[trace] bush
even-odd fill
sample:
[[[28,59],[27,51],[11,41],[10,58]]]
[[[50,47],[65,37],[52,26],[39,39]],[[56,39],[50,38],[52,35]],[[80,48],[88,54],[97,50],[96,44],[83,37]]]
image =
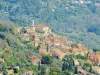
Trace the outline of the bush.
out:
[[[85,66],[90,68],[92,65],[91,63],[87,62],[85,62],[84,65]]]
[[[82,56],[81,54],[77,54],[79,55],[76,55],[77,59],[87,59],[87,56]]]
[[[33,45],[31,44],[27,44],[27,48],[29,49],[33,49]]]

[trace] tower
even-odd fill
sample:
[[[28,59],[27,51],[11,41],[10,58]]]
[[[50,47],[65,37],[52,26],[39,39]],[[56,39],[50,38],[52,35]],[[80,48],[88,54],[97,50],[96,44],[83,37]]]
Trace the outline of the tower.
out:
[[[33,27],[35,24],[33,19],[32,24]]]

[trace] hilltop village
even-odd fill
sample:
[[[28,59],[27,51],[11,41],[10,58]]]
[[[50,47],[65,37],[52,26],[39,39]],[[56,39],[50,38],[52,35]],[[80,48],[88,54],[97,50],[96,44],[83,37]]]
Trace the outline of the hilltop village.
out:
[[[23,27],[18,27],[17,26],[16,33],[22,41],[23,39],[25,44],[26,42],[28,46],[26,47],[31,48],[32,48],[31,52],[32,50],[33,55],[30,54],[27,58],[28,61],[31,62],[31,69],[29,65],[28,64],[28,68],[24,66],[24,69],[22,68],[18,65],[14,65],[13,67],[9,66],[6,70],[7,74],[3,73],[5,72],[3,71],[2,70],[0,75],[72,75],[76,74],[81,75],[99,75],[100,73],[100,52],[93,52],[93,50],[90,50],[83,45],[70,41],[64,36],[62,36],[58,35],[53,32],[52,31],[47,25],[41,24],[36,24],[38,25]],[[5,59],[1,58],[0,57],[0,62],[4,63],[5,61]],[[24,46],[23,44],[20,45]],[[20,55],[21,54],[17,55],[20,56]],[[21,61],[23,61],[22,59]],[[60,66],[60,70],[59,68]]]
[[[36,25],[32,27],[32,26],[21,28],[19,28],[18,33],[22,35],[21,36],[24,40],[28,41],[32,40],[32,41],[28,43],[30,43],[34,46],[38,46],[40,47],[39,49],[39,53],[42,55],[50,55],[56,57],[61,60],[63,59],[65,55],[74,54],[76,55],[81,54],[83,56],[87,55],[88,51],[86,47],[80,44],[78,44],[68,40],[67,39],[65,36],[59,36],[52,32],[50,28],[48,26],[41,24],[37,24],[39,25]],[[21,30],[23,30],[23,33],[21,33]]]

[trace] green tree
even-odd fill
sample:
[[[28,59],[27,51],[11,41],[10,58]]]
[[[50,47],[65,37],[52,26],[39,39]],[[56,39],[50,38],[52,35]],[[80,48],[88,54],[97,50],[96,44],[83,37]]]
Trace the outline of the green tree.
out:
[[[78,74],[78,67],[76,65],[75,68],[74,74]]]
[[[46,75],[46,69],[45,65],[42,65],[41,68],[41,75]]]
[[[34,73],[36,74],[40,73],[38,69],[38,66],[35,65],[31,67]]]
[[[93,68],[92,70],[92,66],[90,66],[89,72],[92,72]]]
[[[8,72],[5,70],[3,73],[3,75],[8,75]]]
[[[0,70],[1,72],[6,70],[7,67],[6,63],[0,62]]]
[[[31,44],[27,44],[28,49],[33,49],[33,45]]]
[[[43,64],[47,64],[48,65],[52,63],[53,61],[53,57],[51,56],[43,56],[41,62]]]
[[[91,63],[87,62],[86,63],[85,61],[84,66],[89,67],[93,66],[92,65]]]
[[[87,56],[82,56],[81,54],[77,54],[79,55],[76,55],[77,59],[87,59]]]
[[[72,75],[74,73],[70,72],[72,71],[66,70],[64,71],[64,75]]]

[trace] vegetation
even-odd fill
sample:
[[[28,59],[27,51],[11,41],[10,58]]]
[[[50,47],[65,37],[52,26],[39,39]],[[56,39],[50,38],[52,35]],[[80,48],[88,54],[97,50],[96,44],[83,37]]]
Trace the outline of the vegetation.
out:
[[[47,64],[48,65],[52,63],[53,61],[53,57],[49,56],[43,56],[41,62],[43,64]]]
[[[63,59],[63,60],[58,59],[55,53],[52,56],[48,54],[49,55],[42,55],[42,48],[41,51],[41,55],[39,52],[41,47],[40,44],[44,43],[43,40],[45,39],[42,36],[43,33],[41,34],[39,39],[43,42],[39,44],[39,45],[35,46],[35,39],[36,37],[32,34],[30,34],[30,40],[28,41],[24,39],[23,38],[21,34],[23,34],[27,33],[27,30],[23,27],[28,25],[32,25],[30,21],[35,20],[35,24],[42,23],[42,24],[46,24],[55,32],[60,35],[63,35],[68,36],[68,40],[72,40],[76,42],[81,43],[85,45],[90,48],[92,48],[95,53],[100,51],[100,26],[100,8],[94,3],[100,3],[100,1],[98,0],[92,0],[92,4],[76,4],[71,1],[65,0],[26,0],[28,1],[22,0],[0,0],[0,74],[3,73],[3,75],[8,75],[8,70],[12,70],[15,72],[11,74],[14,75],[20,75],[24,73],[22,72],[31,72],[31,71],[36,75],[67,75],[80,74],[79,69],[86,71],[89,75],[95,74],[98,75],[98,73],[97,72],[93,70],[94,65],[98,67],[98,62],[92,63],[92,61],[88,61],[88,56],[83,56],[80,54],[76,55],[72,54],[66,55]],[[45,53],[49,52],[49,43],[46,43],[48,41],[45,41],[45,45],[46,45]],[[71,44],[70,48],[78,48],[77,43]],[[23,26],[22,28],[20,33],[17,33],[17,28],[20,28],[20,26]],[[40,59],[35,60],[37,56]],[[11,20],[9,21],[2,21],[4,20]]]
[[[3,75],[7,75],[8,73],[8,71],[6,70],[13,69],[14,72],[13,75],[20,75],[24,72],[26,71],[24,70],[29,70],[33,72],[35,73],[33,74],[40,75],[68,75],[79,74],[78,67],[81,66],[82,68],[83,69],[90,73],[96,74],[96,73],[92,68],[93,64],[90,63],[85,60],[87,60],[87,56],[83,56],[79,54],[80,55],[69,54],[71,55],[66,55],[63,60],[60,60],[52,56],[48,55],[43,55],[43,56],[39,54],[40,45],[36,46],[31,43],[31,41],[34,41],[35,37],[32,35],[31,39],[28,41],[24,40],[21,38],[21,34],[18,34],[16,30],[16,26],[13,25],[13,23],[9,22],[6,23],[6,20],[5,22],[1,22],[0,25],[0,58],[4,59],[4,62],[0,62],[0,72],[4,73],[3,74]],[[40,58],[41,60],[42,61],[37,64],[39,65],[32,65],[35,63],[30,60],[29,61],[29,56],[31,56],[34,55]],[[79,61],[80,65],[75,65],[75,63],[74,59],[80,60]],[[76,43],[75,45],[72,45],[72,48],[76,47]],[[47,45],[47,53],[48,51],[48,47],[49,47],[47,43],[46,47]],[[97,52],[97,49],[94,49],[94,51],[96,50]],[[15,68],[15,67],[19,67],[20,68]],[[34,59],[36,58],[31,58]]]
[[[73,3],[72,0],[71,1],[65,0],[60,0],[62,1],[57,0],[53,1],[53,0],[46,1],[48,0],[30,0],[26,1],[22,0],[0,0],[0,20],[8,20],[12,21],[18,25],[24,26],[26,25],[30,25],[33,23],[30,21],[35,20],[35,24],[41,23],[46,24],[48,24],[51,29],[58,34],[62,35],[66,35],[69,39],[79,43],[81,43],[85,45],[90,48],[95,48],[99,49],[100,47],[100,20],[99,22],[100,16],[100,10],[99,6],[96,5],[96,3],[100,3],[100,1],[98,0],[89,0],[93,3],[87,4],[89,3],[85,4]],[[2,30],[3,31],[5,31],[4,27]],[[25,32],[24,28],[22,31]],[[78,1],[80,0],[75,0]]]
[[[87,59],[87,56],[82,56],[81,54],[77,54],[79,55],[76,55],[77,59]]]

